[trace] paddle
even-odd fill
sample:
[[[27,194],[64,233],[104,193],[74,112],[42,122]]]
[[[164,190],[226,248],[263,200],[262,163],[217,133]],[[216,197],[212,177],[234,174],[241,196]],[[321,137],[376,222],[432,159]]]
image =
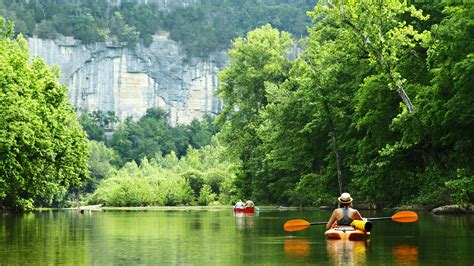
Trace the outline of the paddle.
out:
[[[415,212],[409,211],[403,211],[395,213],[393,216],[389,217],[369,218],[367,220],[371,221],[374,220],[388,220],[390,219],[397,222],[403,223],[414,222],[418,220],[418,216]],[[298,231],[306,229],[312,225],[320,225],[327,224],[327,222],[315,222],[311,223],[305,220],[298,219],[296,220],[291,220],[287,221],[284,225],[284,230],[290,232],[294,231]]]
[[[366,219],[370,221],[377,220],[391,220],[402,223],[416,222],[418,220],[418,216],[415,212],[409,211],[401,211],[396,213],[393,216],[389,217],[367,218],[369,219]]]
[[[305,220],[297,219],[299,220],[293,220],[287,221],[284,225],[284,230],[287,231],[291,232],[292,231],[298,231],[303,230],[311,226],[312,225],[320,225],[328,223],[326,222],[317,222],[311,223]]]

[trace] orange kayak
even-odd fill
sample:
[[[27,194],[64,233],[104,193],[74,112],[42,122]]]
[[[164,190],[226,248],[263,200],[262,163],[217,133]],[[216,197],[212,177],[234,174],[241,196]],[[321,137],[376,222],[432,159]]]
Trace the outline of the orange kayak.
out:
[[[370,232],[366,232],[362,230],[356,229],[350,226],[341,226],[334,228],[330,229],[325,232],[325,235],[327,239],[341,240],[349,240],[356,241],[365,240],[369,238],[370,236]]]

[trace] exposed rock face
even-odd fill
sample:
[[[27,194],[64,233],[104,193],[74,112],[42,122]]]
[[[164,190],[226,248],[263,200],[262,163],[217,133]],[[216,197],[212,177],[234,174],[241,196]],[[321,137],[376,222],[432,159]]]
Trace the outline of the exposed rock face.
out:
[[[153,36],[153,42],[148,48],[138,45],[135,49],[98,43],[93,45],[84,45],[70,37],[63,37],[53,40],[47,40],[36,38],[28,38],[31,56],[42,56],[48,64],[55,64],[60,66],[62,75],[59,81],[69,87],[68,93],[71,103],[79,110],[92,110],[113,111],[122,120],[128,117],[138,118],[145,114],[146,109],[153,107],[161,107],[170,113],[171,124],[187,124],[195,118],[199,118],[208,113],[218,113],[222,105],[215,95],[218,84],[217,74],[225,65],[227,61],[226,53],[222,52],[212,54],[209,59],[188,58],[178,44],[164,36]]]

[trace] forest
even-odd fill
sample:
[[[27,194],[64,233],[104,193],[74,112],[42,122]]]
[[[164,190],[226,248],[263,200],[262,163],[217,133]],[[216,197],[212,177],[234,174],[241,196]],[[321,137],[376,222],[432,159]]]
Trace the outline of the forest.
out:
[[[76,115],[67,100],[67,88],[57,83],[58,69],[47,65],[39,58],[30,61],[25,39],[15,33],[23,27],[3,22],[0,40],[0,147],[1,153],[0,208],[27,209],[42,206],[73,206],[77,204],[105,204],[109,206],[192,205],[230,204],[240,198],[251,199],[258,205],[271,204],[301,206],[334,206],[336,195],[348,190],[360,204],[378,208],[417,204],[426,208],[455,203],[472,203],[474,195],[474,94],[473,90],[474,4],[452,2],[411,4],[394,0],[384,2],[324,1],[311,8],[302,22],[307,30],[280,27],[263,19],[255,18],[256,25],[243,18],[247,26],[231,30],[210,49],[188,47],[186,51],[203,55],[207,52],[228,47],[229,63],[219,75],[218,97],[225,103],[223,112],[216,117],[206,117],[189,125],[170,127],[164,110],[151,109],[139,120],[118,121],[111,113],[92,112]],[[295,43],[304,48],[297,59],[289,60],[288,53]],[[235,7],[236,16],[242,16],[236,1],[224,1]],[[190,19],[187,8],[174,13],[184,12],[180,19]],[[33,23],[49,23],[45,16]],[[251,6],[251,0],[239,2]],[[204,15],[197,13],[196,18],[203,19]]]
[[[139,4],[135,1],[125,1],[119,6],[110,6],[107,1],[97,0],[67,1],[41,0],[30,1],[24,0],[0,0],[0,15],[15,22],[15,31],[28,36],[37,36],[41,38],[56,38],[58,34],[72,36],[86,44],[98,42],[108,42],[115,45],[126,45],[133,48],[138,42],[148,47],[152,41],[152,35],[167,32],[172,39],[180,43],[184,48],[189,56],[207,57],[212,52],[225,50],[230,48],[231,40],[238,36],[243,36],[249,31],[257,27],[270,23],[278,29],[288,31],[298,37],[306,34],[305,25],[310,21],[305,12],[312,9],[314,4],[309,0],[286,1],[271,0],[259,1],[246,0],[242,1],[218,0],[207,0],[198,5],[193,5],[168,12],[160,11],[155,4]]]

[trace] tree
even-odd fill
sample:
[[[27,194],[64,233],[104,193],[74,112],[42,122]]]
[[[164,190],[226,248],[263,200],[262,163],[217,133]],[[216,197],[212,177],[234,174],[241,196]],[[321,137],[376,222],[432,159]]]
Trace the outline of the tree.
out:
[[[354,2],[334,1],[333,5],[330,0],[324,5],[318,5],[316,9],[316,13],[322,13],[334,19],[334,22],[341,27],[347,29],[354,38],[359,44],[368,54],[372,63],[377,65],[381,71],[389,76],[389,86],[397,91],[410,113],[414,111],[411,101],[405,91],[403,85],[405,81],[397,70],[397,65],[401,57],[407,50],[415,47],[417,42],[428,37],[426,33],[420,33],[411,25],[409,25],[400,17],[408,12],[413,18],[424,20],[428,19],[428,16],[423,16],[422,11],[418,10],[413,6],[409,6],[406,2],[401,2],[397,0],[384,1],[373,2]]]
[[[91,179],[86,184],[85,188],[85,192],[89,193],[94,191],[101,180],[105,179],[110,172],[115,169],[114,165],[117,164],[118,156],[115,151],[111,149],[106,147],[102,142],[89,141],[89,155],[90,153],[89,162],[89,168]]]
[[[216,129],[212,128],[213,118],[207,115],[201,120],[194,119],[186,128],[188,129],[189,133],[189,141],[191,146],[195,148],[200,148],[210,143],[212,136],[216,133]]]
[[[214,201],[216,201],[215,200],[217,196],[216,194],[212,192],[211,188],[209,185],[205,184],[206,185],[203,185],[200,191],[198,199],[198,204],[204,206],[208,205]]]
[[[240,158],[242,162],[241,173],[237,180],[237,186],[240,190],[241,197],[259,196],[263,198],[267,191],[266,186],[257,186],[254,181],[261,179],[262,169],[261,163],[264,156],[260,147],[262,143],[256,132],[262,121],[260,113],[268,103],[268,97],[265,85],[269,82],[276,84],[284,82],[287,77],[291,64],[285,55],[292,44],[290,33],[280,32],[269,25],[266,25],[247,34],[246,38],[237,38],[233,43],[233,48],[229,51],[230,63],[219,75],[221,85],[218,91],[220,97],[225,103],[224,109],[217,119],[223,124],[227,121],[223,129],[226,136],[225,140],[234,150],[236,157]]]
[[[66,87],[58,84],[58,69],[48,67],[41,58],[36,58],[30,61],[26,40],[20,35],[16,40],[12,37],[13,24],[9,23],[5,30],[5,21],[0,18],[0,70],[0,117],[0,207],[19,209],[28,209],[34,206],[51,204],[55,197],[63,195],[68,188],[80,185],[88,176],[87,156],[88,156],[86,135],[79,125],[77,117],[67,99]]]

